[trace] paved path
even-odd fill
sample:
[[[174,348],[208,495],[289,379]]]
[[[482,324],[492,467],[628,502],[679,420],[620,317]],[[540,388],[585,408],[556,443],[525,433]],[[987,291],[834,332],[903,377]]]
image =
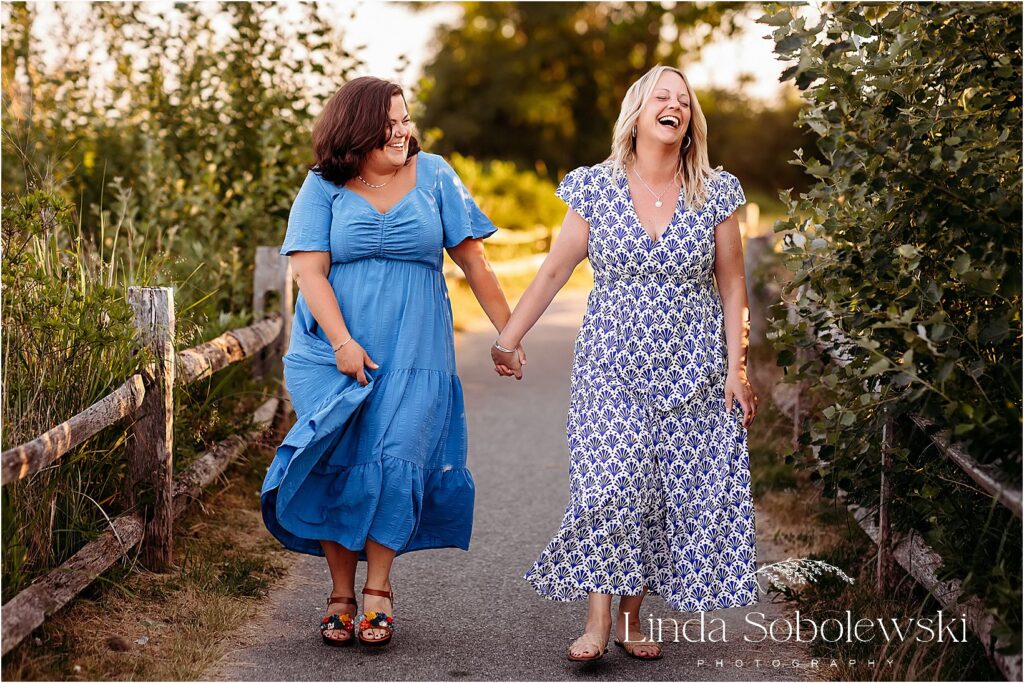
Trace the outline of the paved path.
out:
[[[567,292],[559,296],[527,339],[528,372],[521,382],[496,376],[489,362],[489,347],[495,332],[483,328],[463,334],[458,343],[459,372],[464,385],[470,436],[469,464],[477,485],[476,517],[470,551],[436,550],[411,553],[398,559],[393,572],[398,627],[392,644],[380,651],[358,646],[342,649],[322,646],[317,628],[329,583],[325,559],[297,554],[289,575],[270,597],[260,625],[253,624],[235,638],[242,647],[228,655],[207,677],[224,680],[668,680],[785,680],[813,677],[808,670],[791,668],[794,658],[805,668],[811,657],[797,643],[744,642],[744,634],[754,639],[763,633],[743,619],[748,612],[765,614],[757,621],[767,624],[777,617],[793,619],[790,605],[768,603],[705,614],[710,633],[717,617],[725,621],[727,642],[666,642],[664,659],[654,662],[635,661],[613,646],[603,660],[583,665],[566,660],[565,649],[581,630],[586,615],[585,603],[557,603],[540,598],[521,577],[556,530],[568,498],[565,425],[573,344],[585,305],[585,295]],[[770,521],[757,510],[758,565],[782,559],[770,539]],[[700,618],[670,611],[659,596],[646,599],[642,619]],[[355,586],[361,587],[365,565],[361,565]]]

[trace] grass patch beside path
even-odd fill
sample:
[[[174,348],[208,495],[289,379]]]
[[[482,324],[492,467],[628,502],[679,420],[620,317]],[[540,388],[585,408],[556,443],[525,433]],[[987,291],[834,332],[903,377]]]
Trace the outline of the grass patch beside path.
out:
[[[136,567],[133,559],[107,572],[79,597],[40,628],[4,659],[2,672],[4,680],[196,680],[227,651],[229,634],[255,615],[262,598],[287,569],[287,554],[264,528],[259,509],[259,490],[276,445],[269,436],[262,444],[251,447],[226,471],[226,477],[197,500],[175,523],[174,569],[164,574],[154,574]]]
[[[966,641],[952,641],[948,632],[941,643],[921,627],[911,626],[918,619],[930,619],[936,636],[939,632],[937,614],[942,606],[909,576],[903,574],[891,592],[881,595],[875,593],[876,567],[876,548],[850,515],[845,521],[852,526],[849,535],[812,557],[843,568],[856,580],[852,586],[828,574],[817,583],[801,589],[794,597],[802,618],[810,618],[819,625],[832,618],[844,623],[849,610],[852,624],[861,619],[873,620],[876,625],[866,643],[844,637],[829,643],[819,637],[812,642],[811,653],[820,659],[819,671],[829,672],[829,680],[896,681],[998,681],[1004,679],[988,659],[980,642],[968,631]],[[878,620],[886,624],[890,634],[894,634],[893,623],[898,624],[907,637],[902,640],[894,636],[889,641],[879,634]],[[953,620],[960,616],[943,609],[943,629],[947,626],[959,637],[963,628]],[[827,632],[828,638],[836,640],[836,629],[832,625]],[[929,642],[917,642],[918,637]]]

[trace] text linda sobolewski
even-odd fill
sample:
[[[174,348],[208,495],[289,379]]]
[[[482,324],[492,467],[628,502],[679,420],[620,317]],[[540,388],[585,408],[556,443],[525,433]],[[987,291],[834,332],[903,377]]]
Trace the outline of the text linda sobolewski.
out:
[[[855,618],[849,609],[843,616],[815,619],[802,615],[797,609],[791,618],[777,617],[768,622],[764,612],[752,611],[746,613],[743,640],[749,642],[761,642],[769,639],[778,642],[810,642],[816,640],[828,642],[869,642],[881,637],[888,641],[945,642],[964,642],[968,638],[965,615],[953,618],[938,609],[934,618]],[[674,618],[655,618],[651,614],[646,621],[641,620],[641,633],[630,636],[629,619],[626,620],[625,640],[645,638],[659,642],[726,642],[730,640],[724,620],[717,617],[709,618],[702,612],[697,616],[680,621]]]

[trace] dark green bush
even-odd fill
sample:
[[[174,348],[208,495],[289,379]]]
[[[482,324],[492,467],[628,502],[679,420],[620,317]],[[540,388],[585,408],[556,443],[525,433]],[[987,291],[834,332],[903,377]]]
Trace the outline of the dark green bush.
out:
[[[761,21],[775,27],[776,53],[797,62],[783,75],[803,90],[806,104],[799,123],[820,135],[815,152],[798,150],[795,162],[818,181],[808,192],[788,201],[791,218],[776,225],[776,232],[786,231],[784,255],[794,277],[785,290],[797,315],[788,321],[784,305],[776,308],[772,334],[780,351],[778,359],[794,380],[812,380],[821,410],[810,414],[801,441],[805,462],[819,473],[830,496],[840,487],[862,506],[878,502],[881,423],[887,413],[904,426],[899,447],[893,455],[894,523],[900,529],[918,528],[945,560],[942,575],[959,577],[997,611],[1005,635],[1020,649],[1021,522],[981,492],[922,436],[906,429],[908,413],[920,413],[949,430],[977,460],[993,465],[1019,487],[1021,468],[1021,6],[1013,3],[836,3],[814,27],[793,15],[792,7],[773,4]]]

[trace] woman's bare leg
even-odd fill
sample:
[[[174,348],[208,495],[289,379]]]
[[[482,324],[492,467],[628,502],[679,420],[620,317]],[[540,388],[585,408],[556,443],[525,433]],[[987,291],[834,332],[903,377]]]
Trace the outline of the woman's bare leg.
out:
[[[331,541],[320,541],[325,553],[332,581],[332,596],[340,596],[355,597],[354,585],[355,573],[358,561],[358,553],[347,549],[339,544]],[[353,606],[341,603],[332,603],[327,606],[326,616],[335,613],[344,613],[347,609],[354,619],[358,616]],[[347,639],[340,630],[328,631],[328,637],[343,640]]]
[[[603,651],[608,639],[612,622],[611,611],[611,602],[612,596],[607,594],[589,593],[588,600],[588,614],[583,636],[577,639],[570,647],[570,652],[573,656],[584,657],[596,655]],[[601,643],[600,650],[597,645]]]
[[[395,551],[368,539],[366,544],[367,566],[366,587],[378,590],[391,591],[390,572],[396,553]],[[393,606],[389,598],[371,595],[363,595],[364,605],[362,612],[383,612],[389,615],[393,614]],[[384,629],[369,629],[363,632],[364,639],[381,639],[387,636],[388,631]]]

